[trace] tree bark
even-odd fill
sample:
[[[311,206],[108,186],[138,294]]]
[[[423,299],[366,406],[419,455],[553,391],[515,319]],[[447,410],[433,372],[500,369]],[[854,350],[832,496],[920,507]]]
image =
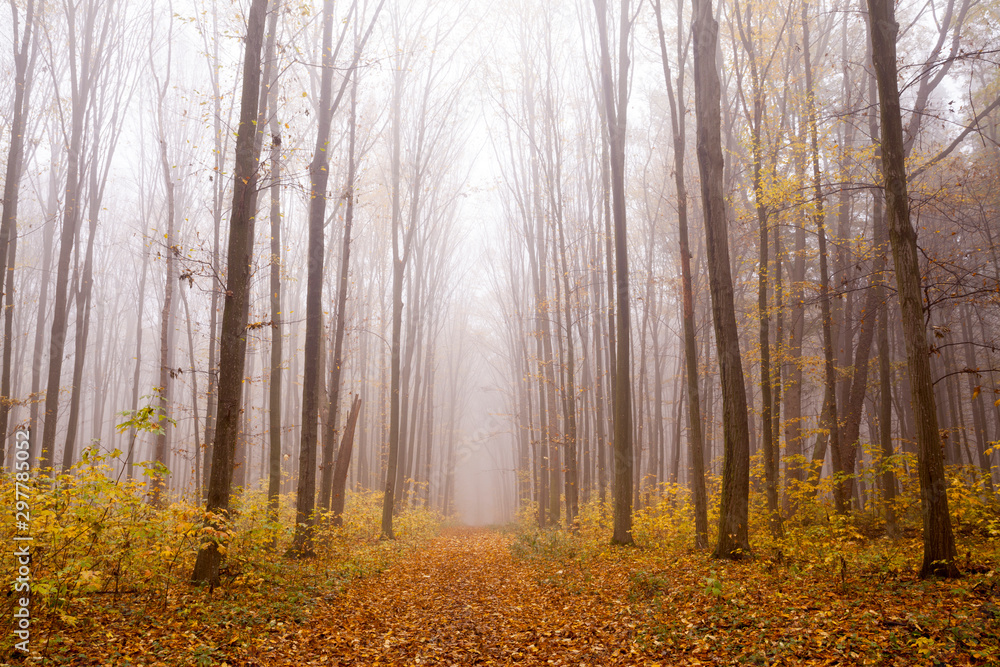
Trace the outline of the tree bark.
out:
[[[164,467],[168,467],[169,437],[170,424],[162,419],[170,413],[171,389],[174,372],[172,355],[173,347],[172,333],[174,316],[173,299],[176,280],[175,238],[176,216],[175,184],[170,161],[167,154],[164,101],[170,85],[170,61],[171,35],[168,34],[168,58],[167,72],[162,85],[154,73],[158,99],[158,134],[160,165],[165,189],[167,230],[165,237],[166,269],[163,306],[161,310],[158,390],[161,414],[159,418],[160,430],[154,441],[154,461]],[[159,507],[162,503],[162,493],[167,483],[165,476],[157,472],[150,477],[149,483],[152,504]],[[172,26],[173,16],[169,20]]]
[[[754,206],[759,230],[758,241],[758,341],[760,357],[759,383],[761,394],[761,440],[765,479],[765,492],[769,517],[768,525],[773,538],[779,538],[782,533],[782,529],[778,498],[778,446],[774,423],[774,400],[772,396],[773,383],[771,357],[769,296],[769,261],[768,208],[764,200],[762,127],[764,119],[764,82],[769,65],[760,68],[752,20],[752,6],[748,6],[746,13],[746,27],[743,22],[741,8],[737,3],[735,14],[742,42],[749,58],[752,90],[752,109],[750,121],[751,165],[751,183],[754,193]]]
[[[220,90],[218,68],[214,65],[219,62],[219,45],[218,14],[216,2],[213,0],[213,33],[212,58],[207,58],[210,78],[213,89],[213,134],[215,141],[215,157],[213,185],[213,238],[211,268],[215,277],[221,275],[219,254],[225,187],[223,176],[225,166],[229,132],[222,132],[221,102],[223,98]],[[218,301],[220,290],[216,284],[211,291],[208,367],[208,377],[203,466],[204,473],[203,494],[207,502],[216,426],[218,392]],[[203,30],[206,50],[208,53],[207,30]]]
[[[787,512],[792,513],[796,506],[796,497],[805,481],[808,468],[802,445],[802,415],[803,371],[802,344],[805,332],[804,293],[803,285],[805,280],[805,228],[803,223],[795,226],[794,259],[789,274],[789,307],[788,338],[785,350],[785,362],[787,366],[783,400],[785,407],[784,431],[786,451],[785,478],[786,482],[784,507]],[[804,154],[800,153],[796,160],[796,171],[804,185]]]
[[[58,163],[53,161],[45,212],[45,222],[41,228],[44,238],[38,304],[35,322],[35,331],[32,358],[31,387],[31,407],[29,413],[29,426],[32,436],[30,447],[30,460],[35,461],[39,451],[38,438],[34,437],[38,430],[39,393],[44,352],[44,334],[52,258],[54,230],[58,207]],[[58,154],[55,145],[49,145],[53,155]],[[131,465],[129,465],[129,475],[131,475]]]
[[[143,246],[143,255],[142,266],[136,301],[138,305],[136,315],[136,334],[135,363],[133,369],[132,384],[131,409],[133,416],[139,408],[138,404],[139,398],[139,387],[141,368],[143,331],[143,296],[145,292],[147,272],[151,243],[146,237],[148,228],[144,228],[142,234]],[[126,457],[126,477],[131,480],[133,473],[135,450],[135,446],[137,435],[135,427],[129,429],[129,445]]]
[[[201,453],[201,444],[199,428],[198,390],[196,365],[191,316],[186,293],[181,289],[181,296],[187,323],[187,333],[190,363],[192,402],[192,409],[194,421],[194,429],[195,447],[193,459],[195,482],[195,489],[200,490],[202,486],[200,461]]]
[[[395,64],[392,112],[391,167],[392,191],[391,195],[392,293],[392,331],[390,359],[390,388],[389,443],[381,526],[382,538],[394,540],[393,527],[397,470],[399,465],[400,391],[402,311],[403,307],[402,294],[404,271],[404,256],[400,254],[399,242],[401,219],[400,191],[401,187],[401,149],[402,97],[405,78],[405,72],[400,61],[399,55]]]
[[[994,489],[990,461],[987,452],[986,421],[983,403],[981,386],[977,384],[980,374],[975,347],[972,338],[973,332],[968,304],[962,308],[962,331],[965,342],[965,363],[968,370],[968,383],[972,404],[973,424],[975,433],[977,457],[988,498],[994,498]]]

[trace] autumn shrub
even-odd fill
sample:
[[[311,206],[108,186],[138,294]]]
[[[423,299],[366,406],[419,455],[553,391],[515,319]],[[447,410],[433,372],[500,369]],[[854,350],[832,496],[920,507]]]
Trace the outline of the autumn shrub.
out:
[[[516,533],[537,524],[538,514],[538,502],[535,500],[525,500],[518,505],[511,523],[503,527],[503,531]]]
[[[827,476],[802,483],[792,482],[784,492],[793,512],[782,512],[782,534],[778,537],[771,536],[762,469],[757,469],[750,498],[750,537],[755,556],[807,568],[823,568],[835,573],[853,569],[875,574],[910,570],[919,563],[922,518],[916,456],[904,451],[880,461],[878,456],[869,451],[868,461],[877,461],[860,467],[855,479],[866,502],[864,509],[838,515],[834,508],[833,491],[838,478]],[[950,512],[960,551],[976,552],[987,562],[997,558],[996,537],[1000,532],[996,501],[986,493],[984,477],[977,467],[948,466],[946,470]],[[883,472],[891,470],[896,481],[897,493],[892,508],[900,535],[892,540],[887,531],[885,506],[881,490]]]
[[[800,482],[783,479],[780,494],[781,535],[772,536],[760,453],[753,458],[749,504],[749,536],[755,560],[809,569],[826,569],[835,574],[849,568],[875,574],[913,569],[918,560],[922,523],[916,455],[904,451],[882,460],[870,450],[860,465],[855,480],[866,507],[841,515],[834,510],[833,491],[838,478],[828,475]],[[538,528],[537,504],[523,504],[511,529],[513,555],[523,558],[578,558],[602,552],[610,540],[613,518],[613,501],[609,493],[603,502],[595,495],[581,504],[574,528]],[[1000,553],[1000,514],[997,503],[985,490],[985,479],[977,467],[947,467],[950,510],[960,553],[980,553],[985,561],[993,562]],[[632,534],[638,545],[664,553],[690,552],[694,545],[694,509],[690,491],[686,486],[663,483],[641,495],[642,505],[634,509]],[[901,534],[894,540],[887,534],[885,506],[880,490],[885,470],[890,470],[896,480],[897,493],[892,508]],[[707,474],[708,535],[710,546],[716,543],[721,482],[717,475]]]
[[[596,494],[579,505],[579,511],[571,531],[551,526],[538,528],[537,505],[533,503],[517,513],[511,549],[516,557],[574,558],[590,553],[603,552],[609,543],[613,521],[613,501],[609,493],[602,502]],[[646,505],[633,511],[633,536],[638,544],[665,549],[687,548],[693,544],[694,528],[693,510],[689,491],[684,486],[663,483],[652,492],[644,495]],[[710,516],[718,514],[718,485],[713,481],[709,486],[712,492],[709,498]]]
[[[991,496],[987,491],[985,474],[976,466],[949,466],[946,470],[946,478],[948,482],[948,492],[949,510],[953,518],[956,531],[985,538],[1000,538],[1000,507],[995,496]]]
[[[640,544],[667,549],[684,549],[693,545],[694,535],[694,514],[693,501],[689,489],[678,485],[665,483],[660,485],[658,494],[653,497],[653,502],[635,512],[633,520],[633,536]]]
[[[561,560],[578,557],[581,548],[585,548],[610,520],[610,501],[602,503],[596,498],[580,503],[578,517],[572,530],[563,530],[562,526],[538,527],[538,502],[524,503],[517,511],[513,522],[506,530],[512,534],[511,549],[513,555],[518,558],[527,559],[541,558]]]
[[[317,557],[313,563],[317,586],[327,595],[335,594],[353,580],[377,574],[387,567],[392,557],[402,545],[412,547],[435,535],[445,521],[438,511],[423,507],[409,507],[395,517],[393,524],[395,541],[381,540],[382,491],[361,490],[347,492],[341,526],[336,526],[329,514],[321,513],[316,524],[314,540]]]
[[[75,620],[63,611],[69,602],[99,592],[114,596],[139,594],[152,595],[165,594],[178,572],[190,566],[197,541],[197,522],[201,515],[198,509],[184,503],[172,503],[156,509],[145,500],[145,480],[121,480],[109,463],[109,457],[98,454],[96,449],[84,450],[81,462],[68,472],[39,478],[29,483],[31,570],[34,601],[63,614],[67,623]],[[11,515],[4,514],[0,529],[8,544],[14,544],[14,534],[22,534]],[[0,492],[14,498],[14,479],[7,473],[0,476]],[[0,566],[7,572],[14,571],[13,558],[9,550],[0,555]],[[150,472],[153,466],[140,466],[139,470]]]
[[[801,566],[837,568],[848,562],[853,566],[885,571],[913,566],[913,552],[922,530],[919,484],[916,474],[916,456],[904,451],[880,462],[860,466],[856,478],[866,499],[866,508],[841,515],[834,510],[833,491],[837,478],[828,475],[801,482],[782,483],[782,534],[772,537],[760,454],[753,458],[749,512],[749,535],[755,558],[797,564]],[[642,497],[644,504],[633,512],[633,536],[639,545],[673,553],[692,550],[694,542],[694,511],[690,490],[685,486],[663,483]],[[520,514],[514,548],[517,555],[554,556],[565,551],[568,544],[575,544],[578,551],[604,546],[610,538],[614,506],[609,495],[603,503],[595,497],[581,504],[574,541],[537,528],[537,505]],[[1000,535],[1000,519],[996,503],[988,498],[980,471],[973,467],[948,467],[950,509],[957,534],[986,541]],[[897,481],[897,495],[892,507],[903,534],[902,541],[886,540],[885,509],[879,490],[883,472],[890,469]],[[721,482],[716,474],[707,476],[709,542],[716,541]]]
[[[563,531],[556,527],[542,529],[536,528],[521,532],[515,536],[511,543],[511,551],[515,557],[523,559],[536,559],[553,560],[562,562],[578,558],[582,550],[587,543],[574,534]]]
[[[578,533],[586,539],[599,539],[607,534],[613,524],[613,501],[609,492],[602,502],[597,494],[580,504],[577,521]]]
[[[411,507],[397,516],[394,522],[394,532],[397,538],[409,541],[420,541],[428,538],[436,534],[444,522],[444,518],[438,510],[421,505],[416,507]],[[382,491],[377,492],[368,492],[368,495],[376,497],[380,507],[382,500]]]

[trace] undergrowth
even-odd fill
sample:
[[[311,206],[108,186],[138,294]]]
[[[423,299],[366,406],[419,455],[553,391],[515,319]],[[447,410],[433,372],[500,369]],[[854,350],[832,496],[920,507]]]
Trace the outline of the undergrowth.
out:
[[[284,558],[294,523],[294,494],[282,495],[277,522],[268,514],[266,492],[261,488],[237,490],[226,529],[225,550],[220,587],[194,586],[188,580],[205,533],[203,505],[188,498],[174,498],[159,508],[149,502],[147,479],[124,479],[111,464],[115,462],[90,450],[70,472],[50,477],[39,477],[28,483],[31,542],[14,542],[19,530],[12,513],[2,513],[0,539],[7,545],[30,544],[31,653],[45,664],[90,664],[100,656],[115,664],[133,664],[134,656],[116,651],[110,638],[119,633],[147,633],[150,657],[174,655],[180,664],[219,664],[247,643],[254,633],[283,624],[307,622],[315,600],[336,595],[352,580],[381,572],[398,554],[436,533],[443,520],[436,512],[414,508],[401,513],[394,521],[395,541],[380,541],[381,492],[349,492],[342,528],[320,518],[315,532],[316,558],[299,560]],[[19,595],[12,592],[16,564],[12,547],[0,551],[0,571],[8,573],[8,594],[0,605],[8,627],[0,643],[0,660],[13,655],[12,619]],[[7,472],[0,474],[1,497],[15,498],[15,478]],[[187,643],[183,654],[172,653],[178,640]],[[149,466],[139,466],[136,472],[163,474]],[[108,647],[96,652],[92,640]]]
[[[668,483],[640,493],[633,519],[634,549],[611,546],[613,507],[610,496],[603,502],[593,497],[581,505],[576,525],[569,529],[537,526],[537,506],[524,507],[509,545],[514,556],[538,570],[537,580],[563,594],[575,594],[584,580],[594,595],[620,595],[624,613],[634,615],[636,649],[668,664],[682,664],[680,655],[691,664],[924,664],[995,665],[1000,655],[1000,513],[976,468],[948,467],[948,492],[961,580],[919,580],[922,549],[919,486],[906,472],[916,470],[911,456],[902,454],[890,462],[901,484],[893,509],[900,530],[894,537],[887,532],[885,508],[875,495],[869,508],[838,516],[832,505],[832,480],[798,484],[784,501],[781,535],[771,536],[760,465],[752,479],[749,532],[753,558],[740,562],[717,560],[694,548],[694,511],[688,490]],[[708,478],[709,546],[716,544],[719,507],[719,479]],[[873,478],[860,478],[865,494],[873,498]]]
[[[844,551],[855,555],[874,549],[880,561],[889,556],[898,568],[917,568],[922,527],[918,482],[906,470],[916,470],[914,456],[902,453],[891,461],[900,489],[892,508],[900,534],[893,540],[887,532],[885,507],[880,498],[874,498],[872,473],[858,477],[869,497],[868,508],[840,515],[835,512],[832,499],[833,480],[828,477],[812,482],[795,482],[782,499],[780,536],[771,536],[760,465],[753,468],[749,530],[752,551],[755,558],[828,562]],[[950,513],[960,561],[972,563],[975,570],[983,568],[973,561],[996,562],[1000,554],[1000,499],[990,498],[979,470],[968,466],[951,466],[946,469]],[[518,557],[554,556],[600,548],[610,539],[613,523],[613,503],[609,493],[603,502],[593,497],[582,502],[574,526],[538,526],[537,503],[524,503],[508,530],[515,536],[511,546]],[[692,551],[694,543],[694,507],[688,488],[664,482],[637,495],[633,516],[632,534],[638,546],[669,552]],[[719,516],[719,477],[707,475],[709,542],[714,545]]]

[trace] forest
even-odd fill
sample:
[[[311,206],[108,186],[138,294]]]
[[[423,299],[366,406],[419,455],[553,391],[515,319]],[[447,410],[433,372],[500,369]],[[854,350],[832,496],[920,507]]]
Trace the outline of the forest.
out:
[[[996,0],[232,0],[9,0],[0,15],[0,110],[2,362],[0,366],[0,568],[5,581],[1,664],[260,667],[274,665],[1000,665],[1000,2]]]

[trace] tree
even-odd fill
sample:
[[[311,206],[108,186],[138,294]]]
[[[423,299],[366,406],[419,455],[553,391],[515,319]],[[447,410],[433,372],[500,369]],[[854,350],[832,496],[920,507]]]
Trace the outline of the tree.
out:
[[[336,96],[332,96],[332,77],[337,55],[347,33],[347,23],[342,31],[335,51],[332,44],[333,17],[333,0],[325,0],[324,5],[321,88],[316,147],[310,167],[310,183],[309,225],[305,352],[306,359],[321,359],[320,340],[322,333],[322,284],[324,257],[324,227],[329,171],[329,138],[332,119],[351,77],[344,77]],[[300,443],[300,458],[296,508],[296,530],[289,553],[300,556],[313,556],[312,533],[314,518],[319,407],[318,384],[320,380],[321,364],[307,362],[303,376],[302,433]],[[356,67],[383,4],[382,0],[375,11],[364,37],[356,47],[349,71]],[[358,5],[356,0],[348,13],[348,24]]]
[[[922,578],[934,575],[949,577],[958,576],[955,547],[948,507],[947,489],[924,320],[924,309],[916,233],[911,223],[904,158],[904,148],[896,56],[896,40],[899,30],[891,0],[868,0],[872,57],[879,94],[881,144],[886,213],[894,263],[906,351],[911,398],[916,428],[923,523],[923,561],[920,572]]]
[[[0,225],[0,295],[6,293],[4,349],[3,354],[3,376],[0,385],[0,441],[6,442],[10,399],[11,354],[13,349],[12,330],[5,322],[12,320],[13,296],[14,289],[13,278],[17,230],[17,212],[19,200],[19,192],[24,161],[25,141],[30,94],[30,81],[38,51],[38,37],[32,33],[35,29],[35,11],[34,0],[27,0],[24,29],[19,43],[17,39],[13,40],[15,71],[13,116],[10,129],[11,137],[8,153],[4,186],[2,218]],[[13,34],[17,36],[19,20],[17,4],[11,1],[13,24]],[[0,445],[0,468],[4,463],[4,447]]]
[[[688,415],[688,441],[691,470],[690,484],[694,501],[695,519],[695,546],[699,549],[708,549],[707,497],[705,483],[701,404],[698,383],[698,367],[695,319],[687,209],[687,194],[684,171],[685,153],[685,119],[683,113],[677,113],[678,99],[683,100],[683,66],[685,58],[681,55],[680,39],[678,39],[678,89],[675,97],[667,55],[660,0],[655,0],[654,8],[657,24],[663,68],[670,110],[674,158],[674,173],[677,201],[678,233],[682,286],[682,304],[683,338]],[[678,2],[678,32],[680,32],[682,3]]]
[[[324,0],[323,9],[321,83],[316,143],[312,161],[309,166],[310,182],[310,197],[308,214],[306,324],[304,355],[307,360],[303,375],[302,420],[299,471],[297,487],[295,532],[289,554],[304,557],[314,555],[312,540],[313,515],[315,500],[315,477],[319,406],[318,384],[322,370],[320,347],[322,332],[322,281],[324,258],[324,227],[329,171],[329,139],[332,114],[332,80],[335,57],[332,40],[334,17],[334,0]]]
[[[361,400],[356,394],[352,402],[335,465],[331,483],[332,489],[332,498],[331,507],[334,525],[338,526],[342,525],[342,518],[346,497],[346,485],[347,475],[352,453],[356,427],[361,406]]]
[[[629,40],[632,18],[629,13],[629,0],[621,0],[617,92],[617,97],[612,76],[606,0],[594,0],[597,17],[601,56],[601,78],[606,121],[608,128],[611,174],[612,203],[614,218],[615,266],[617,309],[616,323],[618,332],[614,398],[614,530],[612,540],[615,544],[628,545],[634,542],[631,532],[632,522],[632,473],[633,467],[631,377],[630,368],[630,310],[627,244],[626,239],[625,160],[626,117],[628,104]]]
[[[828,435],[834,472],[844,473],[836,392],[836,378],[833,353],[832,316],[831,314],[826,225],[823,196],[820,179],[820,157],[818,143],[818,126],[813,77],[809,31],[808,2],[803,2],[801,10],[801,22],[803,33],[807,120],[811,153],[814,218],[818,233],[820,272],[821,325],[823,338],[825,387],[826,391],[823,407],[822,423]],[[847,500],[843,483],[838,481],[835,487],[834,496],[838,514],[847,511]],[[822,458],[814,456],[814,460],[822,467]],[[819,478],[820,470],[815,470],[815,480]]]
[[[38,307],[36,315],[33,348],[32,352],[31,395],[36,397],[40,389],[44,351],[44,336],[49,284],[48,275],[51,271],[53,242],[56,213],[58,205],[58,183],[62,180],[59,174],[60,166],[56,159],[50,165],[50,176],[45,208],[47,222],[41,227],[44,231],[44,241],[43,258],[41,263],[42,273],[38,295]],[[33,430],[37,428],[38,420],[39,400],[32,400],[29,415],[29,428]],[[33,438],[30,448],[30,459],[35,460],[39,450],[37,444],[38,438]],[[58,150],[56,146],[50,145],[51,155],[58,155]],[[49,131],[50,142],[53,134]]]
[[[351,238],[354,216],[357,160],[356,155],[357,96],[358,78],[356,70],[348,74],[352,81],[349,124],[348,171],[344,194],[346,200],[343,241],[337,295],[337,303],[329,405],[329,417],[324,442],[332,449],[336,429],[337,409],[339,405],[341,378],[341,369],[343,362],[343,345],[346,322],[347,295],[349,284]],[[343,510],[343,498],[351,446],[347,448],[347,458],[342,460],[345,443],[353,444],[353,432],[349,441],[345,432],[335,463],[325,451],[321,491],[321,503],[325,509],[331,509],[331,497],[339,497],[341,514]],[[335,472],[341,472],[343,465],[343,475],[335,479]],[[335,522],[339,521],[339,516],[334,506]],[[351,410],[355,421],[357,417]],[[335,482],[340,481],[339,487]]]
[[[766,117],[765,100],[765,83],[774,60],[774,54],[762,63],[758,51],[758,37],[754,31],[752,4],[747,4],[745,20],[738,1],[734,12],[742,44],[749,57],[752,109],[746,111],[750,123],[751,163],[751,183],[754,194],[754,206],[759,230],[758,243],[758,314],[760,359],[761,425],[766,494],[769,517],[769,525],[772,536],[779,537],[782,531],[778,499],[778,438],[776,428],[777,396],[772,397],[773,373],[771,360],[769,290],[769,241],[768,228],[771,212],[765,199],[763,125]],[[776,257],[775,266],[780,268],[780,257]],[[781,41],[779,36],[776,45]]]
[[[267,0],[253,0],[249,11],[243,64],[241,109],[237,135],[233,198],[228,244],[227,277],[220,344],[220,366],[217,422],[206,510],[209,526],[221,530],[229,508],[234,457],[242,404],[243,374],[246,357],[246,333],[249,299],[249,283],[253,233],[256,210],[256,190],[258,159],[256,137],[261,68],[261,56]],[[221,555],[219,540],[209,538],[199,551],[192,576],[193,581],[218,586]]]
[[[418,279],[408,278],[408,293],[412,295],[409,324],[407,328],[405,364],[403,360],[403,291],[407,265],[411,257],[420,220],[429,161],[436,143],[444,132],[442,124],[430,129],[429,107],[433,85],[440,74],[440,63],[436,67],[438,51],[443,39],[456,24],[439,25],[431,50],[425,82],[416,105],[416,126],[406,161],[413,166],[410,178],[409,225],[404,225],[401,195],[404,184],[402,177],[402,143],[403,101],[409,70],[417,50],[412,45],[398,46],[394,64],[391,109],[390,165],[391,175],[391,251],[392,271],[388,454],[383,501],[381,531],[383,539],[394,539],[393,517],[403,506],[404,471],[407,465],[405,446],[406,411],[409,405],[409,377],[420,315],[419,302],[423,272],[418,269]],[[420,25],[429,18],[429,8],[420,15]],[[445,109],[451,108],[451,103],[445,103]]]
[[[150,35],[150,68],[156,92],[157,112],[157,135],[161,172],[165,191],[166,215],[165,253],[166,259],[163,306],[161,311],[158,389],[162,416],[169,415],[170,408],[172,381],[175,374],[173,363],[174,293],[177,280],[176,223],[176,178],[172,161],[168,157],[165,118],[165,102],[170,83],[173,43],[173,9],[171,1],[168,5],[168,30],[166,40],[166,67],[162,82],[153,61],[153,34]],[[154,460],[164,468],[168,466],[169,430],[164,424],[155,437]],[[150,477],[151,498],[154,505],[162,504],[162,492],[167,480],[158,472]],[[156,23],[154,19],[151,23],[151,30],[155,31]]]
[[[213,237],[210,265],[213,275],[220,275],[220,239],[225,195],[225,180],[222,176],[225,168],[230,132],[223,132],[222,102],[223,97],[220,87],[218,62],[220,38],[216,0],[212,2],[212,47],[210,51],[208,41],[209,30],[206,26],[201,29],[212,90],[213,110],[213,122],[214,156],[212,198]],[[212,289],[210,311],[207,402],[206,411],[203,464],[204,475],[203,494],[207,502],[208,489],[215,436],[218,394],[218,307],[219,289]],[[226,123],[230,122],[234,104],[231,105]]]
[[[711,0],[694,0],[693,35],[697,148],[706,236],[709,280],[723,403],[724,456],[718,542],[712,556],[718,558],[740,559],[750,556],[748,532],[749,492],[749,432],[746,391],[739,345],[727,228],[725,199],[723,194],[724,170],[721,137],[721,93],[716,54],[718,46],[718,24],[713,15]]]
[[[281,268],[281,211],[280,192],[281,170],[281,128],[278,118],[278,69],[274,64],[277,19],[281,9],[281,0],[274,0],[268,25],[266,70],[271,74],[268,79],[267,102],[269,117],[268,127],[271,136],[269,193],[270,197],[269,219],[270,227],[270,273],[269,278],[271,321],[271,343],[270,356],[268,434],[269,445],[268,470],[268,502],[272,521],[277,521],[281,476],[282,331]]]
[[[105,49],[109,40],[113,21],[105,20],[114,7],[106,6],[102,15],[100,3],[90,0],[82,7],[83,15],[79,23],[77,13],[80,7],[73,3],[66,4],[71,92],[70,126],[62,128],[68,154],[68,159],[62,228],[59,234],[59,253],[57,263],[54,302],[54,311],[49,343],[49,362],[44,411],[44,426],[39,464],[41,469],[52,466],[58,422],[61,375],[68,323],[70,264],[77,238],[83,200],[82,167],[81,162],[88,109],[92,106],[92,97],[101,69]]]

